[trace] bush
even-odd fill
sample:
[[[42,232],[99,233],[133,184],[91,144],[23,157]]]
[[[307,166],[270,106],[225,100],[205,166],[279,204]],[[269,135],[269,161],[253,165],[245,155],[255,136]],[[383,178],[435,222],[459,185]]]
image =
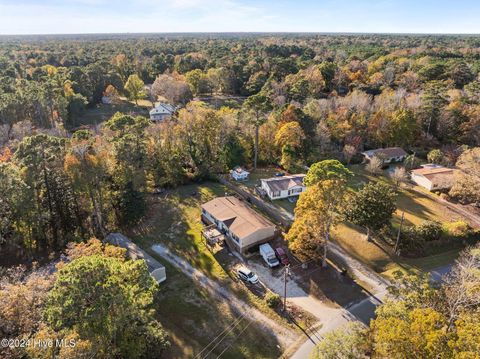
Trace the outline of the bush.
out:
[[[443,233],[443,229],[441,223],[440,223],[436,221],[424,221],[419,225],[415,227],[415,230],[417,234],[417,236],[428,242],[431,241],[435,241],[440,239]]]
[[[403,229],[401,234],[401,238],[399,248],[402,255],[411,256],[418,256],[423,255],[424,251],[425,240],[420,236],[418,234],[417,227],[413,226],[408,226]]]
[[[457,221],[455,222],[445,223],[443,227],[448,236],[453,237],[467,238],[472,232],[472,230],[468,223],[467,223],[463,221]]]
[[[264,299],[267,304],[270,308],[275,308],[280,304],[281,300],[280,296],[277,294],[272,292],[268,292],[265,296]]]

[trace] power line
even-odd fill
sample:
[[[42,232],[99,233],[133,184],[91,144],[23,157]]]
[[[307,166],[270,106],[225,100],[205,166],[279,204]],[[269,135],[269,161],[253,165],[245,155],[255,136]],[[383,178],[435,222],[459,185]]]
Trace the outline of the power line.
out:
[[[232,345],[240,336],[253,322],[254,321],[250,321],[243,329],[243,330],[239,332],[237,336],[233,339],[231,343],[227,345],[227,347],[218,355],[216,359],[219,359],[224,352],[232,346]]]
[[[232,327],[237,325],[240,320],[242,320],[244,316],[245,318],[246,313],[241,315],[236,319],[219,334],[214,338],[213,338],[211,342],[206,345],[195,357],[194,359],[200,358],[202,353],[211,345],[224,333],[228,330],[230,330]],[[223,340],[222,338],[219,343]],[[207,355],[211,353],[209,351],[209,353]],[[216,347],[215,345],[214,349]]]

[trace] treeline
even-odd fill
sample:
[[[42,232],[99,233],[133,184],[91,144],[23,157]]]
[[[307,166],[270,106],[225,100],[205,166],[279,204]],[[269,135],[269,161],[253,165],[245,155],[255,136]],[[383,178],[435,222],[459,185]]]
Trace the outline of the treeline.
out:
[[[176,186],[189,181],[208,178],[238,165],[277,164],[290,171],[304,171],[304,167],[323,159],[334,158],[348,164],[359,160],[362,149],[384,146],[401,146],[420,157],[437,148],[447,165],[455,165],[466,148],[480,146],[480,97],[478,37],[456,37],[355,35],[348,36],[294,35],[274,36],[249,35],[236,37],[126,37],[26,40],[5,40],[0,47],[0,156],[1,243],[23,257],[37,251],[60,249],[67,241],[92,235],[101,236],[106,230],[136,223],[145,213],[146,195],[158,187]],[[154,126],[147,119],[118,114],[101,126],[78,130],[78,118],[88,107],[96,105],[105,96],[114,102],[123,94],[136,101],[145,96],[153,100],[162,99],[183,108],[170,121]],[[474,150],[471,157],[462,168],[469,176],[452,194],[465,202],[478,202],[478,161]],[[216,109],[192,100],[195,95],[226,94],[245,96],[243,103],[226,101],[224,107]]]
[[[349,324],[345,328],[330,332],[319,343],[312,354],[312,358],[319,359],[344,358],[477,358],[480,352],[480,299],[478,285],[480,278],[478,269],[480,261],[480,248],[477,246],[466,249],[457,261],[450,274],[440,283],[433,283],[428,276],[403,275],[397,273],[396,287],[389,288],[392,296],[376,309],[376,318],[370,322],[367,328],[360,324]]]
[[[118,113],[105,123],[100,131],[78,130],[70,137],[61,137],[40,133],[23,138],[18,144],[14,153],[6,152],[0,161],[1,252],[20,257],[29,257],[36,253],[62,249],[68,241],[95,235],[101,238],[110,230],[135,224],[145,213],[147,195],[159,187],[175,186],[190,181],[210,178],[241,161],[245,153],[236,134],[235,112],[227,109],[216,111],[200,104],[192,104],[180,111],[177,121],[154,125],[144,117],[134,117]]]
[[[157,82],[157,90],[147,94],[155,100],[157,95],[167,94],[166,98],[175,104],[188,102],[191,95],[171,96],[172,88],[186,85],[193,95],[217,93],[248,96],[261,92],[277,108],[293,103],[299,108],[310,107],[320,119],[344,130],[333,135],[342,145],[352,136],[361,136],[366,145],[386,144],[396,141],[381,134],[374,136],[365,133],[365,127],[387,128],[398,109],[412,112],[416,121],[429,140],[442,144],[465,141],[478,143],[478,130],[478,101],[480,61],[479,37],[461,36],[302,35],[205,37],[153,36],[91,37],[15,41],[6,39],[0,44],[0,121],[5,126],[6,138],[10,138],[13,124],[27,120],[37,127],[53,127],[57,122],[68,128],[77,127],[79,117],[85,109],[98,103],[108,84],[126,94],[124,88],[130,75],[137,75],[145,84],[153,84],[160,75],[165,76]],[[320,100],[321,112],[314,104]],[[165,90],[165,83],[170,79],[169,87]]]

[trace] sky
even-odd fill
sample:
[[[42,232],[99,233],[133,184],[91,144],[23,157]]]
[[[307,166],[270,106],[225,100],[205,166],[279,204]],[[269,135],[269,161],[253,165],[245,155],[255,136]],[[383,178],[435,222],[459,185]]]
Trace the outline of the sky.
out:
[[[471,33],[480,34],[480,0],[286,0],[106,0],[0,0],[0,34],[64,34],[97,33],[174,32],[354,32],[377,33]]]

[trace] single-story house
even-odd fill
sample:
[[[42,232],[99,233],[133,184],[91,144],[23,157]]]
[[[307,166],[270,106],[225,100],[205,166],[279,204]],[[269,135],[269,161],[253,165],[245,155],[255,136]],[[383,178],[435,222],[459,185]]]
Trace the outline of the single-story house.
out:
[[[154,121],[154,122],[158,121],[162,121],[166,119],[166,118],[170,118],[176,111],[177,110],[175,106],[169,104],[163,103],[156,103],[154,108],[150,110],[149,115],[150,113],[150,120]]]
[[[297,175],[292,175],[280,177],[276,177],[265,179],[261,179],[261,187],[266,193],[271,200],[287,198],[291,197],[298,196],[307,189],[305,185],[304,186],[303,180],[306,174],[295,174]]]
[[[231,170],[230,173],[231,175],[233,179],[234,179],[237,181],[243,181],[248,180],[248,175],[249,177],[250,172],[246,171],[246,170],[239,166],[238,166]]]
[[[166,271],[164,266],[159,262],[139,247],[128,238],[120,233],[111,233],[106,237],[106,241],[116,246],[120,247],[125,248],[130,259],[135,260],[141,260],[143,259],[146,263],[149,271],[153,278],[159,283],[160,283],[166,280]]]
[[[274,224],[251,208],[247,203],[233,196],[226,197],[218,197],[202,205],[202,221],[208,224],[215,224],[217,228],[220,232],[224,233],[227,243],[231,249],[235,250],[245,256],[247,250],[258,245],[269,241],[275,236],[276,228]]]
[[[392,147],[388,148],[382,148],[366,151],[361,153],[367,160],[371,160],[374,156],[380,159],[385,163],[400,162],[404,160],[409,155],[402,148],[398,147]]]
[[[424,187],[430,191],[436,191],[447,190],[451,188],[454,182],[454,177],[455,171],[454,169],[432,164],[422,165],[422,168],[416,169],[411,171],[411,180],[420,186]]]

